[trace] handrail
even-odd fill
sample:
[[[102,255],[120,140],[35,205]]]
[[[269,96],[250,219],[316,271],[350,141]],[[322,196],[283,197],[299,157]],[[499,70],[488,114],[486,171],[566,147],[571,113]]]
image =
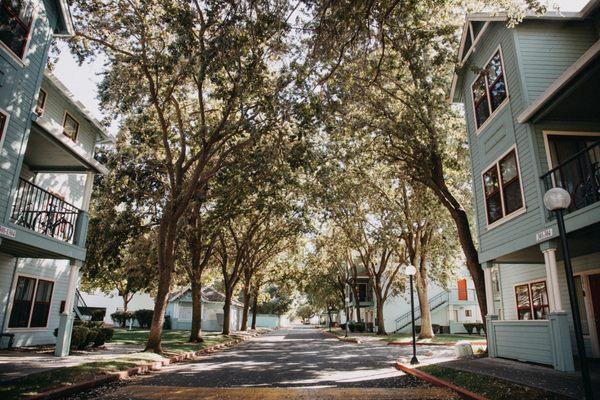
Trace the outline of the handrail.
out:
[[[429,299],[428,303],[430,311],[434,310],[438,308],[449,301],[449,291],[442,291],[430,299]],[[411,311],[410,311],[398,317],[395,321],[396,325],[396,332],[405,327],[410,323],[412,319],[412,315]],[[421,310],[418,305],[415,309],[415,321],[421,318]],[[408,320],[408,322],[404,323],[401,321]]]
[[[597,146],[600,146],[600,139],[589,146],[576,153],[567,159],[562,162],[558,165],[540,176],[540,179],[544,179],[548,176],[552,174],[563,167],[565,165],[578,158],[583,154],[587,152],[593,148]]]
[[[20,177],[11,215],[11,221],[16,224],[53,238],[72,243],[78,218],[81,212],[81,210],[52,193]]]

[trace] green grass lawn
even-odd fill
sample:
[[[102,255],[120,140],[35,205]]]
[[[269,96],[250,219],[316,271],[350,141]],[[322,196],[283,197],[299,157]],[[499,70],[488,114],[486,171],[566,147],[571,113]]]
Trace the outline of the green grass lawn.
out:
[[[207,346],[225,342],[236,337],[232,335],[223,335],[216,333],[203,333],[204,343],[191,343],[187,342],[189,337],[189,330],[163,330],[162,343],[163,350],[167,353],[178,353],[199,350]],[[111,342],[116,343],[135,345],[145,345],[149,334],[149,330],[143,329],[134,329],[130,331],[126,329],[115,329],[115,333]]]
[[[512,400],[517,399],[540,400],[566,400],[570,398],[538,389],[520,385],[484,375],[460,371],[449,368],[432,365],[420,367],[419,369],[427,373],[484,396],[491,400]]]
[[[58,368],[17,379],[0,386],[0,399],[19,399],[55,388],[65,386],[101,375],[119,371],[153,361],[162,361],[165,357],[152,353],[137,352],[134,353],[116,356],[113,359],[87,363],[71,367]],[[189,331],[181,330],[164,330],[162,338],[162,346],[166,356],[191,351],[196,351],[215,344],[226,342],[234,338],[234,336],[226,336],[214,333],[204,334],[204,343],[186,343],[189,336]],[[145,345],[150,330],[137,329],[129,331],[125,329],[115,329],[115,333],[111,343],[116,343],[136,345]]]

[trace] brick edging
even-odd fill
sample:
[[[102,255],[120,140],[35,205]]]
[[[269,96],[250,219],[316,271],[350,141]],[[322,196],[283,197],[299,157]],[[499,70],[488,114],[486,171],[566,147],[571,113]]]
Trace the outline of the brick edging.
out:
[[[231,340],[227,342],[216,344],[199,350],[182,353],[163,360],[142,364],[120,371],[115,372],[102,376],[98,376],[85,381],[76,383],[72,385],[53,389],[31,396],[25,398],[29,400],[42,400],[59,398],[74,394],[83,391],[89,390],[113,381],[122,380],[135,375],[146,373],[152,371],[159,371],[164,366],[183,361],[197,359],[199,356],[208,354],[237,345],[246,340],[244,338]],[[255,337],[268,332],[264,331],[250,336]]]
[[[416,377],[436,386],[443,387],[450,389],[457,393],[462,399],[469,400],[489,400],[483,396],[456,385],[452,383],[433,376],[422,371],[417,369],[406,366],[401,363],[397,361],[395,364],[396,369]]]
[[[349,343],[361,344],[362,343],[359,338],[353,337],[341,337],[327,331],[320,331],[327,336],[329,336],[337,339],[340,341],[346,342]]]

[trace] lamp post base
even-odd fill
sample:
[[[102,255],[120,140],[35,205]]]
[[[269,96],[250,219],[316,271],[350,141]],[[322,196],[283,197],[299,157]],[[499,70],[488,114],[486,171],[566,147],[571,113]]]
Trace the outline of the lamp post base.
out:
[[[419,362],[416,356],[413,356],[410,362],[411,365],[415,365],[420,363]]]

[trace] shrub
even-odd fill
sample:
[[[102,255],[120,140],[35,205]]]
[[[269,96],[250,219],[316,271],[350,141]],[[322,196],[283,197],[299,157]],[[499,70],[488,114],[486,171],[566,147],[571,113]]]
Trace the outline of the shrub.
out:
[[[483,323],[477,323],[475,324],[474,325],[478,335],[481,335],[482,330],[486,329]]]
[[[74,326],[72,331],[71,340],[71,347],[74,347],[79,350],[83,350],[89,343],[88,339],[88,335],[91,331],[87,327],[79,325],[80,326]]]
[[[168,330],[172,329],[172,325],[171,316],[169,315],[164,316],[163,329]]]
[[[355,331],[359,332],[361,333],[365,331],[365,323],[363,322],[358,322],[354,324]]]
[[[109,327],[104,327],[100,328],[101,333],[102,332],[106,342],[110,342],[112,339],[114,335],[114,329]]]
[[[432,329],[434,334],[439,334],[440,332],[440,328],[441,328],[439,324],[432,324]]]
[[[141,310],[137,310],[133,313],[135,318],[138,322],[139,326],[145,328],[150,328],[150,326],[152,322],[153,314],[153,310],[145,309],[139,309]]]
[[[128,321],[132,319],[134,315],[130,312],[128,312],[118,311],[110,315],[113,321],[113,322],[121,327],[126,327]]]
[[[354,333],[356,330],[356,326],[354,322],[350,322],[348,325],[348,328],[350,332]]]
[[[476,324],[472,323],[464,323],[463,326],[469,335],[473,334],[474,329]]]
[[[420,334],[421,330],[421,326],[419,325],[417,325],[416,324],[415,329],[416,334]]]
[[[341,323],[340,326],[341,329],[345,331],[346,327],[346,323]]]
[[[91,320],[94,321],[103,321],[106,311],[104,310],[95,310],[91,312]]]
[[[369,332],[374,332],[374,324],[372,322],[368,322],[367,324],[366,322],[366,331]]]

